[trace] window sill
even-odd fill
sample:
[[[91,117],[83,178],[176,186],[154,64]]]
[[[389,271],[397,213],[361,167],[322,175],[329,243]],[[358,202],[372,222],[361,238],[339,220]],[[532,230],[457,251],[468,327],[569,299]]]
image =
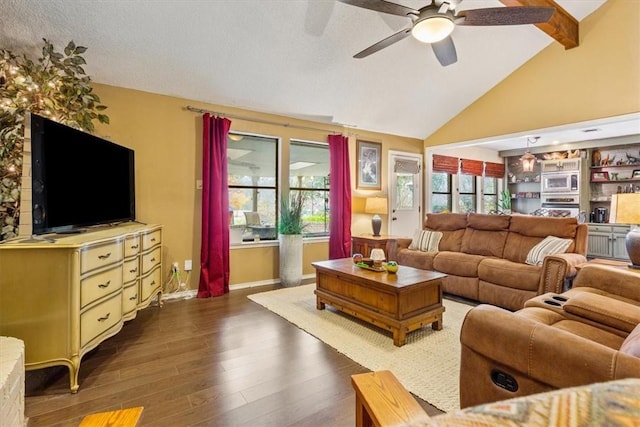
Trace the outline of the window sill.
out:
[[[279,246],[279,240],[259,240],[257,241],[248,241],[240,243],[230,243],[230,249],[233,250],[244,249],[264,247],[275,247]],[[316,237],[305,237],[303,240],[303,244],[320,243],[329,241],[329,236],[318,236]]]

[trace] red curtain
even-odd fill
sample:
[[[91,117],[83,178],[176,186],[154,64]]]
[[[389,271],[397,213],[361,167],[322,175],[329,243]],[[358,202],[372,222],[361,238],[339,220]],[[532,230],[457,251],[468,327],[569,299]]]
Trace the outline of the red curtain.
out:
[[[203,117],[203,173],[202,224],[200,278],[197,298],[204,298],[222,295],[229,292],[229,209],[227,163],[227,137],[231,122],[226,118],[211,117],[207,112]]]
[[[328,138],[330,158],[330,216],[329,259],[335,259],[351,257],[351,191],[348,138],[342,135],[330,135]]]

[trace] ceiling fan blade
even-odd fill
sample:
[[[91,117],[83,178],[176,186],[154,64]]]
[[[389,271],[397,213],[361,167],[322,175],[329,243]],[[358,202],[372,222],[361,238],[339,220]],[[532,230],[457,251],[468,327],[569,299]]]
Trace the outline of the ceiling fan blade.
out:
[[[514,7],[504,7],[464,10],[458,12],[457,17],[465,17],[460,22],[456,20],[456,25],[481,26],[514,25],[543,23],[548,21],[555,11],[555,8],[549,7],[540,7],[516,6]]]
[[[383,49],[403,39],[411,34],[411,26],[398,32],[378,42],[356,54],[354,58],[360,59],[366,57]]]
[[[438,42],[431,44],[434,53],[436,57],[442,66],[447,66],[457,62],[457,54],[454,43],[450,35],[446,37],[446,38]]]
[[[418,15],[419,11],[407,7],[383,0],[338,0],[343,3],[367,9],[375,11],[399,16]]]

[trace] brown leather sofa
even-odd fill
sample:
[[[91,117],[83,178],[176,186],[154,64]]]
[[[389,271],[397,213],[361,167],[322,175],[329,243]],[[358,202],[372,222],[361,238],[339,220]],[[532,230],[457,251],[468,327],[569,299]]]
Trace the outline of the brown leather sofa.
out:
[[[461,346],[460,393],[461,407],[465,407],[562,388],[632,377],[640,378],[640,272],[588,264],[580,270],[573,283],[573,288],[561,294],[547,293],[528,300],[522,310],[511,312],[494,306],[482,304],[469,311],[463,324],[460,338]]]
[[[459,214],[455,213],[428,213],[425,219],[423,230],[442,232],[442,236],[437,251],[426,252],[409,249],[411,239],[396,239],[394,249],[390,253],[400,265],[442,272],[448,275],[443,281],[443,290],[447,293],[513,310],[521,309],[528,299],[549,292],[561,293],[565,283],[576,274],[575,265],[586,262],[587,234],[587,225],[578,223],[575,218],[557,218],[516,215]],[[530,250],[548,236],[573,240],[566,252],[545,257],[541,265],[532,265],[525,263]]]

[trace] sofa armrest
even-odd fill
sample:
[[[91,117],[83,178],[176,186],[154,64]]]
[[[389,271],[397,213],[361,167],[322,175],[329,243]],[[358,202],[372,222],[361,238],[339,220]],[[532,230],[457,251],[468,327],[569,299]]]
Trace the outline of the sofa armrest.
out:
[[[587,264],[581,268],[580,272],[576,277],[573,283],[573,288],[586,287],[596,289],[609,294],[616,295],[640,304],[640,274],[636,271],[628,270],[600,265],[591,264]]]
[[[396,254],[400,249],[408,249],[408,248],[411,243],[412,239],[408,238],[397,238],[395,241],[396,250]]]
[[[568,313],[629,333],[640,323],[640,305],[634,305],[605,296],[588,292],[575,292],[571,296],[563,305],[563,309]]]
[[[397,426],[422,425],[428,423],[430,418],[419,404],[390,371],[379,371],[352,375],[352,383],[356,396],[356,427],[383,426]]]
[[[575,276],[577,271],[574,266],[588,261],[584,255],[576,253],[564,253],[547,256],[543,261],[539,287],[538,291],[538,295],[550,292],[559,293],[563,292],[564,283],[566,278]]]

